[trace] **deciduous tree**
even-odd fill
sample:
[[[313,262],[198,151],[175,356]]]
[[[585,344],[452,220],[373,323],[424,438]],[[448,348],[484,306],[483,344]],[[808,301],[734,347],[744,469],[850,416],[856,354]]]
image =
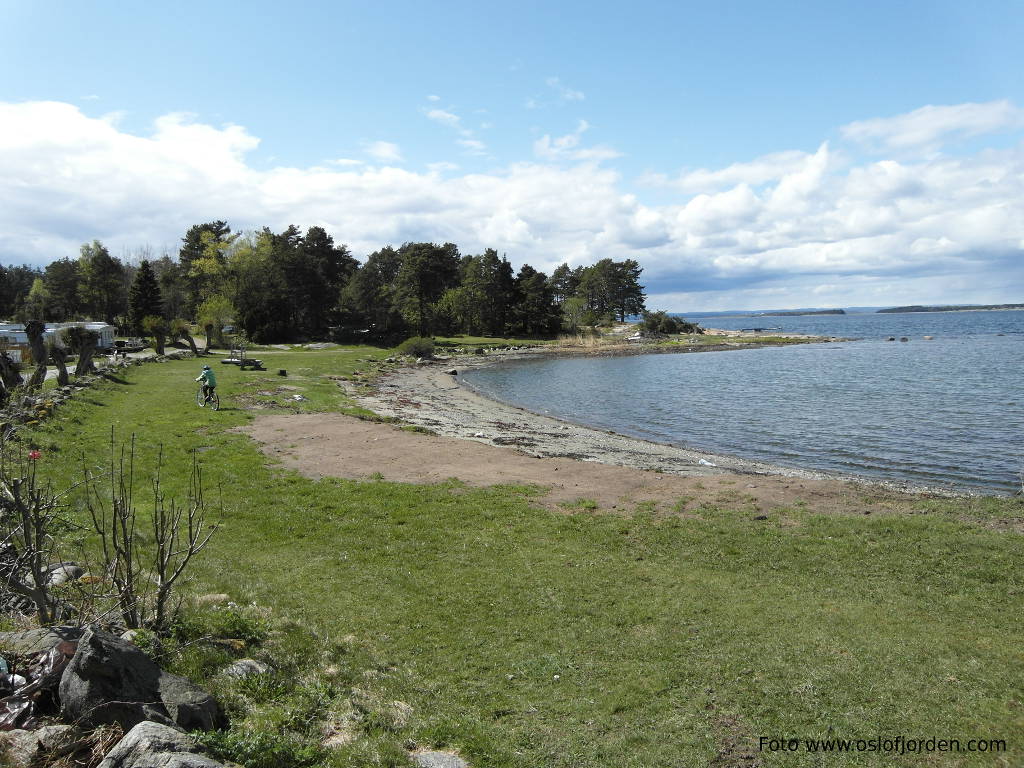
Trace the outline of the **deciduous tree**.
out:
[[[105,246],[98,240],[82,245],[79,262],[81,275],[80,296],[85,311],[92,315],[103,319],[109,324],[114,324],[116,316],[125,310],[125,299],[122,280],[124,268],[119,259],[111,256]]]

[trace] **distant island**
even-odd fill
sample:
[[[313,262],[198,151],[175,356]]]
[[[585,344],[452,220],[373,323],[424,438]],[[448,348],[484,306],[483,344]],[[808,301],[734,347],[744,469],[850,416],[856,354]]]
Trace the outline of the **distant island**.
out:
[[[876,313],[896,313],[929,312],[969,311],[982,310],[1019,310],[1024,309],[1024,304],[998,304],[994,305],[923,306],[917,305],[878,309]]]
[[[826,309],[824,310],[792,311],[780,311],[759,313],[759,316],[785,317],[800,316],[825,315],[843,315],[847,313],[842,309]]]

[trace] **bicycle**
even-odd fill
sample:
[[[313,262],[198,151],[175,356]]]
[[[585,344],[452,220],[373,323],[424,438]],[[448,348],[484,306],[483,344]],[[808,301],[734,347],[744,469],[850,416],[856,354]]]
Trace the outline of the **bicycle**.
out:
[[[196,400],[197,404],[201,409],[207,405],[207,400],[204,391],[204,385],[201,384],[196,393]],[[209,404],[214,411],[219,410],[220,404],[220,399],[215,388],[210,396]]]

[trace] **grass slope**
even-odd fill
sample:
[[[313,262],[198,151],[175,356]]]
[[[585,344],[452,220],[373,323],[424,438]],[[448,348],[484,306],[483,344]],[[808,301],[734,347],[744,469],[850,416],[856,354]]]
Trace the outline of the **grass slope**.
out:
[[[404,743],[454,747],[475,766],[672,766],[1021,765],[1024,761],[1024,662],[1021,627],[1024,551],[1020,535],[961,521],[967,502],[923,500],[917,516],[841,517],[802,505],[760,521],[730,508],[706,507],[693,517],[611,516],[585,509],[561,515],[531,507],[532,488],[471,489],[454,482],[425,487],[372,481],[310,480],[272,466],[246,437],[227,431],[255,415],[241,404],[314,410],[354,410],[333,377],[366,378],[387,351],[364,348],[262,354],[270,371],[252,372],[217,365],[223,406],[218,414],[194,407],[195,361],[148,364],[84,396],[28,436],[44,452],[40,469],[58,480],[74,475],[83,455],[101,465],[112,426],[121,438],[137,433],[139,477],[151,471],[159,442],[167,459],[163,485],[168,495],[185,496],[187,452],[200,449],[209,500],[221,503],[222,530],[195,566],[196,589],[258,602],[316,633],[342,670],[333,684],[353,703],[366,696],[379,703],[356,740],[335,752],[332,765],[401,765]],[[758,738],[1006,738],[1010,751],[1001,755],[852,753],[758,752]],[[300,715],[268,717],[259,728],[282,732],[331,716],[338,699],[313,692]],[[1021,518],[1020,500],[987,500],[977,506],[978,515]],[[424,461],[430,460],[431,437],[424,436]]]

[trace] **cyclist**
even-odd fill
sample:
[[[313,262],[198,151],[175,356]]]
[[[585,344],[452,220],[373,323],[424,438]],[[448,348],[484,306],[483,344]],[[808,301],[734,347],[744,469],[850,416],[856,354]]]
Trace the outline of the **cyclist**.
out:
[[[204,382],[202,386],[205,404],[211,401],[216,385],[216,378],[210,366],[207,364],[204,365],[200,376],[195,379],[196,382]]]

